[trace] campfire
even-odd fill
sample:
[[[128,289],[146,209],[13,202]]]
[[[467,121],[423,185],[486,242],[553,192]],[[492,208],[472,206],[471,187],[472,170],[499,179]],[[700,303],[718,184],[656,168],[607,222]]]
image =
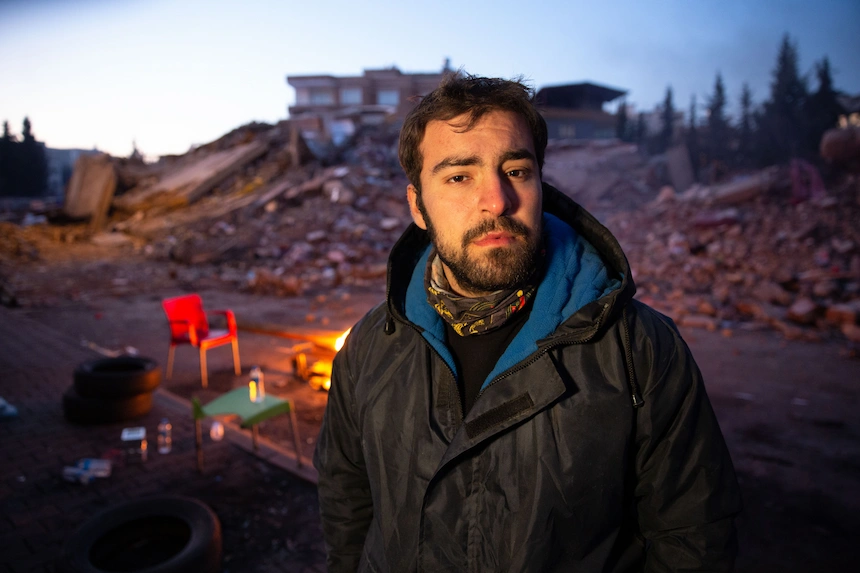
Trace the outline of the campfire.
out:
[[[329,391],[331,384],[332,362],[335,354],[341,349],[351,329],[348,329],[343,333],[329,346],[320,344],[308,345],[321,350],[324,356],[320,356],[309,367],[308,362],[308,353],[304,351],[297,352],[293,359],[293,366],[296,376],[305,381],[315,390]]]

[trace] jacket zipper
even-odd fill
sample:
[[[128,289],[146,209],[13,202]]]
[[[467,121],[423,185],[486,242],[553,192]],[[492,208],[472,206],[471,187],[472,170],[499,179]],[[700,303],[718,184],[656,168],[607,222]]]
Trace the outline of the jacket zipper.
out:
[[[592,339],[599,330],[605,315],[609,307],[609,303],[604,303],[602,312],[595,322],[593,329],[590,333],[583,337],[571,340],[572,337],[565,337],[548,344],[536,352],[532,357],[501,374],[495,378],[483,388],[479,392],[475,399],[476,402],[485,391],[497,382],[506,378],[526,368],[537,361],[546,353],[552,349],[560,346],[584,344]]]

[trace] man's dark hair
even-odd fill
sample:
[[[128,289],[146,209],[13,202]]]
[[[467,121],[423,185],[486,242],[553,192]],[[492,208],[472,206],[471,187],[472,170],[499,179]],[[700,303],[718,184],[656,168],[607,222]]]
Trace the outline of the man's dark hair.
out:
[[[438,88],[422,98],[418,104],[405,118],[399,141],[399,160],[410,182],[420,191],[420,174],[423,162],[420,146],[428,123],[434,120],[447,121],[466,113],[470,114],[468,123],[463,127],[463,131],[468,131],[488,112],[500,110],[514,112],[525,119],[531,131],[539,170],[542,170],[547,139],[547,129],[546,122],[533,105],[534,91],[519,78],[513,80],[479,77],[460,72],[446,76]]]

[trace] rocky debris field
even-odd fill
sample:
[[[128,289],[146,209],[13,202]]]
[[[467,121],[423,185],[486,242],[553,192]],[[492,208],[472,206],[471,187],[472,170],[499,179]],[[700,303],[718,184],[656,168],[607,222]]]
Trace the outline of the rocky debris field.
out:
[[[191,289],[204,287],[286,297],[338,291],[377,292],[384,283],[388,251],[411,220],[404,195],[407,183],[396,161],[397,131],[389,125],[361,131],[347,147],[316,157],[288,121],[274,126],[253,123],[180,157],[171,157],[151,166],[116,159],[117,192],[102,228],[60,217],[25,226],[0,221],[0,299],[4,304],[26,306],[98,292],[131,294],[172,282]],[[712,187],[695,184],[680,192],[672,187],[672,163],[664,156],[645,159],[633,144],[606,142],[555,142],[548,150],[543,177],[596,214],[620,240],[631,263],[639,297],[684,325],[732,335],[735,330],[774,329],[789,339],[838,339],[853,353],[860,342],[860,181],[850,173],[829,172],[826,188],[809,191],[786,166],[741,175]]]

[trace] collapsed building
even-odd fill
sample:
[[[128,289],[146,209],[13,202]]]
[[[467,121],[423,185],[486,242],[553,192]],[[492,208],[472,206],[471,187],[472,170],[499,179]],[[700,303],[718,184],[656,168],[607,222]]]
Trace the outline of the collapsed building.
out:
[[[66,198],[63,216],[79,224],[19,226],[0,222],[0,293],[5,304],[27,304],[29,286],[14,281],[13,263],[39,260],[40,241],[52,240],[69,246],[84,243],[136,253],[154,263],[168,263],[194,281],[203,276],[228,288],[279,296],[303,295],[333,289],[382,289],[389,250],[411,220],[404,195],[407,182],[397,162],[398,120],[390,113],[385,121],[358,123],[334,153],[316,148],[307,140],[307,116],[271,124],[251,123],[180,156],[165,157],[155,164],[94,154],[78,158]],[[774,329],[789,338],[813,340],[835,337],[860,344],[860,187],[856,172],[860,146],[855,125],[826,134],[821,153],[835,165],[826,185],[811,166],[800,163],[741,174],[725,183],[707,187],[693,182],[684,147],[647,159],[635,145],[608,138],[551,140],[543,177],[599,216],[619,238],[631,262],[639,297],[682,324],[731,334],[738,329]],[[581,83],[579,88],[559,90],[544,103],[558,108],[558,95],[583,94],[605,99],[624,93]]]

